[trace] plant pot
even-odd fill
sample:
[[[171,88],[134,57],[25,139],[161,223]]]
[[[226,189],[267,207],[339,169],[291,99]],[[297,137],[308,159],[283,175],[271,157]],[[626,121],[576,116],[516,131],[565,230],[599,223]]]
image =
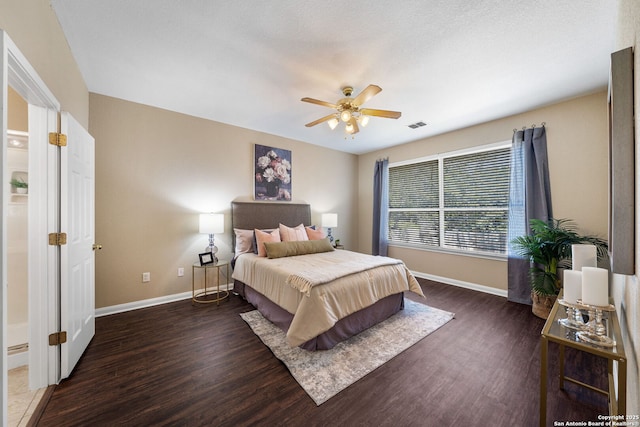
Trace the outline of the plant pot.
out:
[[[557,298],[558,297],[554,295],[550,296],[544,295],[540,295],[533,292],[532,291],[531,296],[533,302],[532,306],[532,310],[533,314],[542,319],[547,319],[554,304]]]
[[[21,187],[16,187],[15,190],[17,194],[27,194],[28,190],[27,188]]]

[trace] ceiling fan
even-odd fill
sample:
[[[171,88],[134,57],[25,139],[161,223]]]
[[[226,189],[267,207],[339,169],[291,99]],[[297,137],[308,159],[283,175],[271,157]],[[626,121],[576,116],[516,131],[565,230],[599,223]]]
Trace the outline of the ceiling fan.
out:
[[[370,116],[396,119],[401,116],[401,112],[375,109],[360,108],[360,106],[377,94],[383,89],[376,85],[369,85],[361,92],[356,97],[352,98],[353,88],[350,86],[343,87],[342,91],[345,97],[339,100],[335,104],[307,97],[302,98],[301,101],[315,104],[335,109],[336,112],[306,124],[305,127],[311,127],[324,122],[328,122],[329,126],[334,130],[341,120],[346,123],[345,128],[346,132],[352,135],[359,132],[359,125],[364,127],[368,122]]]

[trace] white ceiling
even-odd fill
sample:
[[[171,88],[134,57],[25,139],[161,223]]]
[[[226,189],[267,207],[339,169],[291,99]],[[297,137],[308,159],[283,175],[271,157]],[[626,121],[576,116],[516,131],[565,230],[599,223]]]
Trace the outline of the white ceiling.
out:
[[[51,0],[89,91],[357,154],[419,139],[528,110],[607,87],[610,52],[614,51],[617,0],[399,0],[322,0],[232,0]],[[335,103],[342,96],[341,88],[346,85],[354,86],[354,96],[369,84],[377,84],[384,90],[364,105],[369,108],[402,111],[401,119],[375,118],[352,139],[346,139],[342,126],[333,131],[324,123],[308,129],[304,124],[332,113],[329,108],[299,101],[304,96]],[[422,120],[429,125],[413,130],[407,125]]]

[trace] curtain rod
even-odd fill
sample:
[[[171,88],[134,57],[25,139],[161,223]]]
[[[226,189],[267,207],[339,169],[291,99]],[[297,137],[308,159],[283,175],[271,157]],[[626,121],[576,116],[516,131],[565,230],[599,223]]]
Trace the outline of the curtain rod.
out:
[[[541,125],[543,127],[545,127],[546,123],[547,122],[542,122]],[[532,129],[536,127],[536,124],[532,124],[531,127]],[[524,125],[522,128],[523,131],[527,129],[526,125],[525,127]],[[515,127],[513,130],[514,133],[518,131],[517,127],[516,129]]]

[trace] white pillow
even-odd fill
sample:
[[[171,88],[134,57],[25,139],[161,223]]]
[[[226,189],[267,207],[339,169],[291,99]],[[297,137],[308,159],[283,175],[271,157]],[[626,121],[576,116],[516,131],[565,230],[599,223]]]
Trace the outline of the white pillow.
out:
[[[254,252],[254,230],[250,230],[238,229],[234,228],[235,238],[235,258],[241,254],[245,253]]]
[[[281,241],[298,241],[309,240],[305,228],[303,224],[301,224],[295,227],[289,227],[279,223],[279,229]]]

